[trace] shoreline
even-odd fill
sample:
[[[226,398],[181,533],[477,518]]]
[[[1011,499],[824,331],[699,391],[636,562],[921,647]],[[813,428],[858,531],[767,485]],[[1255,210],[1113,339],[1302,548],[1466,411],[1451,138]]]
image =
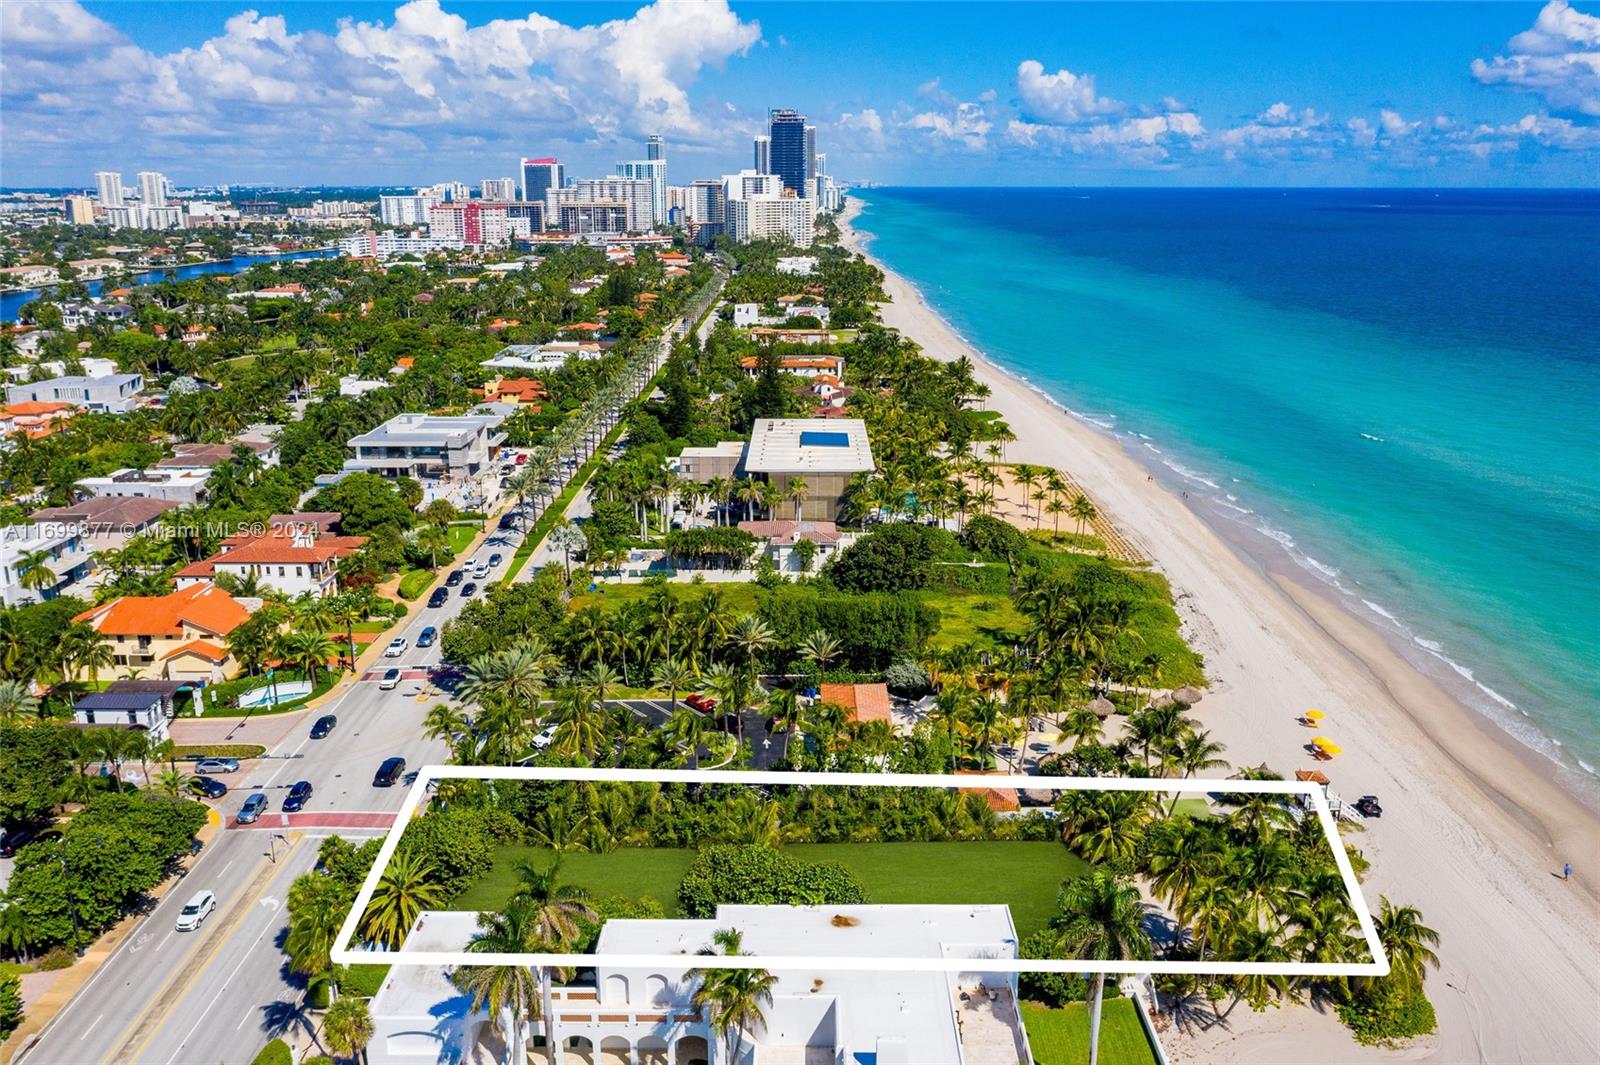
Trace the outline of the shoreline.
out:
[[[844,243],[884,270],[890,302],[879,308],[886,324],[915,339],[931,357],[947,360],[967,355],[992,393],[987,405],[1004,416],[1018,437],[1007,457],[1064,468],[1171,582],[1186,639],[1204,656],[1212,686],[1195,712],[1235,766],[1266,762],[1284,776],[1312,763],[1301,748],[1312,735],[1293,720],[1312,705],[1329,713],[1325,728],[1347,752],[1326,768],[1342,797],[1378,793],[1391,813],[1353,839],[1373,862],[1364,891],[1375,909],[1379,894],[1421,907],[1425,921],[1441,932],[1441,968],[1427,981],[1441,1024],[1438,1035],[1402,1053],[1441,1061],[1504,1060],[1578,1061],[1600,1058],[1600,1030],[1592,1005],[1600,996],[1593,958],[1600,955],[1600,870],[1585,872],[1581,865],[1600,852],[1600,818],[1549,779],[1555,766],[1519,744],[1482,715],[1458,701],[1390,645],[1385,636],[1310,583],[1274,573],[1236,548],[1105,433],[1098,432],[1031,384],[1003,370],[955,333],[911,284],[873,257],[850,224],[863,202],[852,196],[839,223]],[[1232,1029],[1172,1040],[1178,1059],[1339,1061],[1393,1055],[1360,1047],[1313,1010],[1278,1015],[1275,1028],[1289,1022],[1310,1044],[1242,1038],[1272,1015],[1233,1015]],[[1558,878],[1564,860],[1581,866],[1571,883]]]

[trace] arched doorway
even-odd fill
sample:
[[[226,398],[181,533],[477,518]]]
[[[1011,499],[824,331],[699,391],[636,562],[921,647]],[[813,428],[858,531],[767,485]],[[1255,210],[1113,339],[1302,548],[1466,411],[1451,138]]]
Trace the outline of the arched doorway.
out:
[[[666,1040],[656,1036],[644,1036],[637,1041],[636,1048],[638,1065],[672,1065],[669,1048]]]
[[[590,1039],[584,1036],[573,1036],[568,1039],[561,1056],[562,1065],[596,1065],[594,1045]]]
[[[678,1041],[675,1047],[675,1060],[674,1065],[708,1065],[710,1060],[709,1047],[706,1039],[699,1036],[686,1036]]]
[[[600,1065],[631,1065],[630,1044],[628,1039],[618,1036],[609,1036],[602,1039],[600,1050]]]

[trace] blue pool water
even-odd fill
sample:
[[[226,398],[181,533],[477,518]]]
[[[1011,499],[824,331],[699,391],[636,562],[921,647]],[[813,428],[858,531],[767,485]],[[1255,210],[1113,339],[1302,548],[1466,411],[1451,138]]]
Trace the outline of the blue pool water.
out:
[[[1591,774],[1600,763],[1600,627],[1594,602],[1600,574],[1600,193],[1590,191],[1414,190],[1115,190],[1057,189],[867,189],[857,227],[872,236],[872,252],[914,283],[960,332],[999,363],[1106,430],[1189,494],[1191,503],[1245,549],[1285,559],[1343,591],[1345,601],[1405,642],[1411,656],[1528,745]]]

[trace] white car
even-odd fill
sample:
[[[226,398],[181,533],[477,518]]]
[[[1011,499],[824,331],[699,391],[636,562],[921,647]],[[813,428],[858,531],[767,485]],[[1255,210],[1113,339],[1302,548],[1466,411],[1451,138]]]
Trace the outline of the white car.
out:
[[[476,579],[481,580],[489,576],[491,571],[489,565],[485,562],[479,562],[472,572],[472,576]]]
[[[201,890],[191,897],[182,909],[176,921],[176,930],[182,932],[197,930],[203,922],[216,908],[216,896],[211,890]]]
[[[535,750],[542,750],[548,747],[553,741],[558,731],[558,726],[552,725],[546,727],[532,739],[531,744]]]
[[[399,657],[404,653],[408,646],[408,642],[405,637],[397,636],[390,641],[384,653],[384,657]]]

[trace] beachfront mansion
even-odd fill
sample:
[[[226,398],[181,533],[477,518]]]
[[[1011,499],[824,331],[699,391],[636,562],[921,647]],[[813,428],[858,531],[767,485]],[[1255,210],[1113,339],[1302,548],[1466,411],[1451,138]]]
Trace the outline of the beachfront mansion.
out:
[[[866,905],[806,907],[723,905],[714,919],[618,919],[605,922],[595,948],[596,966],[552,992],[555,1037],[562,1065],[829,1065],[945,1063],[952,1065],[1012,1065],[1033,1060],[1017,1007],[1016,973],[985,972],[979,959],[970,971],[861,971],[828,967],[773,969],[778,979],[760,1031],[745,1032],[731,1062],[725,1042],[693,1002],[696,981],[690,974],[718,929],[738,929],[744,955],[778,958],[1016,958],[1018,942],[1008,907],[1001,905]],[[371,1065],[434,1065],[445,1062],[507,1062],[508,1014],[497,1028],[454,986],[444,968],[394,966],[370,1006],[375,1031],[367,1052]],[[424,911],[405,940],[404,952],[460,951],[477,933],[475,912]],[[646,968],[607,964],[607,956],[684,956],[684,964]],[[544,1061],[543,1050],[533,1046],[542,1021],[525,1030],[529,1060]]]

